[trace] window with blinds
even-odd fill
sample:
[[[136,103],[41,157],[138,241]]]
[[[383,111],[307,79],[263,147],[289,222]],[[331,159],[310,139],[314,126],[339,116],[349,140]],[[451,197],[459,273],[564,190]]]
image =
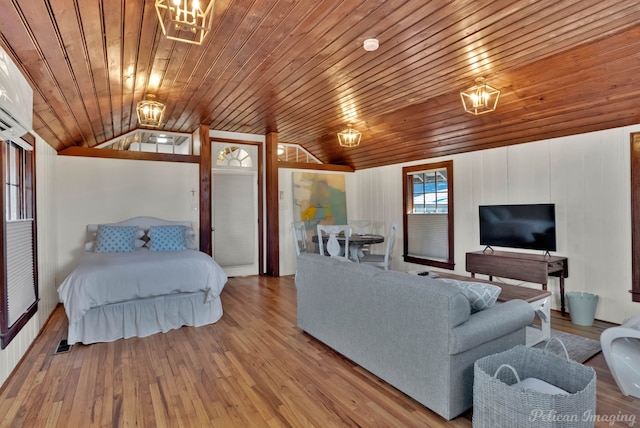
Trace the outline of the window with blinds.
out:
[[[9,327],[15,324],[23,314],[27,312],[36,299],[35,292],[33,245],[33,220],[8,222],[6,226],[6,270],[8,318],[7,323]]]
[[[412,166],[403,168],[404,197],[403,201],[405,210],[403,231],[404,235],[404,257],[406,262],[428,265],[449,269],[454,269],[453,231],[453,161],[446,161],[437,163]]]
[[[34,150],[35,140],[30,136],[26,136],[31,142],[22,139],[18,142],[10,141],[2,141],[2,153],[1,172],[6,185],[1,188],[4,215],[0,231],[4,244],[0,249],[0,257],[3,267],[2,285],[0,289],[0,295],[2,302],[0,309],[0,345],[3,350],[37,311],[37,277],[35,211],[35,191]]]

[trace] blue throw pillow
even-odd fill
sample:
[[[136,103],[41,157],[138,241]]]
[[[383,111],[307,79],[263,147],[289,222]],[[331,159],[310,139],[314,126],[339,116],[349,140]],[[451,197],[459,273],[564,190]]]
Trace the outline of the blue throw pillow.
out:
[[[99,225],[96,238],[96,243],[95,252],[130,252],[134,250],[135,244],[136,234],[139,229],[135,226],[117,226]]]
[[[152,226],[149,230],[149,236],[150,240],[149,243],[151,251],[178,251],[187,249],[186,244],[186,240],[185,227],[181,225],[171,225],[169,226]]]

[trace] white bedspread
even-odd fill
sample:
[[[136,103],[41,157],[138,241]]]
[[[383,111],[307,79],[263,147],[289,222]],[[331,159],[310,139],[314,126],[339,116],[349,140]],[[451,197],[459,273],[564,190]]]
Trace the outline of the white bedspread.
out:
[[[195,250],[175,251],[161,251],[138,250],[128,253],[102,253],[86,252],[77,266],[58,288],[58,292],[70,322],[74,323],[81,319],[87,311],[95,307],[136,299],[187,292],[206,291],[206,302],[211,301],[220,294],[227,280],[226,274],[211,257],[204,253]]]

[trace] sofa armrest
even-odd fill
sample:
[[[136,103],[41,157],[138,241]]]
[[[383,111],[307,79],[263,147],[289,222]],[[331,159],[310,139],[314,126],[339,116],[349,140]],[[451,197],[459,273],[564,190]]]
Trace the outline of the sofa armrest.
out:
[[[535,313],[532,307],[526,301],[514,299],[506,302],[497,304],[488,309],[472,314],[468,321],[452,329],[450,333],[449,348],[449,354],[454,355],[501,337],[520,329],[532,323]]]

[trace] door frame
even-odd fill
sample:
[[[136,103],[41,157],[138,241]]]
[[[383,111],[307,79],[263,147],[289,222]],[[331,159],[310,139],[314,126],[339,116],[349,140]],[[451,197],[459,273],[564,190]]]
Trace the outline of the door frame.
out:
[[[257,196],[258,210],[258,275],[264,275],[265,270],[264,267],[264,204],[263,151],[264,147],[262,142],[214,137],[210,137],[209,128],[203,125],[200,134],[201,139],[200,162],[200,184],[201,188],[200,209],[200,234],[201,250],[212,255],[212,183],[212,170],[213,166],[212,157],[212,141],[219,142],[236,144],[241,145],[249,145],[258,146],[257,184],[258,190]],[[205,128],[207,132],[203,132]]]
[[[630,197],[631,201],[631,251],[632,285],[630,291],[632,302],[640,302],[640,132],[630,134],[630,187],[631,193]]]
[[[249,178],[252,189],[252,196],[251,200],[252,210],[255,210],[251,217],[252,222],[257,221],[253,225],[254,229],[254,233],[251,238],[254,244],[252,248],[254,260],[252,264],[225,266],[221,266],[228,276],[245,276],[258,274],[260,269],[259,238],[260,232],[257,228],[258,208],[257,198],[259,191],[257,177],[258,172],[257,168],[253,169],[214,168],[212,170],[212,257],[216,260],[215,236],[218,232],[216,223],[215,208],[216,201],[213,187],[219,177],[226,176],[238,177],[238,179],[244,179]],[[212,140],[212,147],[220,141]],[[219,201],[222,205],[226,205],[223,199]],[[242,147],[239,144],[235,147]],[[217,250],[224,252],[224,249]],[[257,162],[257,157],[253,159]]]

